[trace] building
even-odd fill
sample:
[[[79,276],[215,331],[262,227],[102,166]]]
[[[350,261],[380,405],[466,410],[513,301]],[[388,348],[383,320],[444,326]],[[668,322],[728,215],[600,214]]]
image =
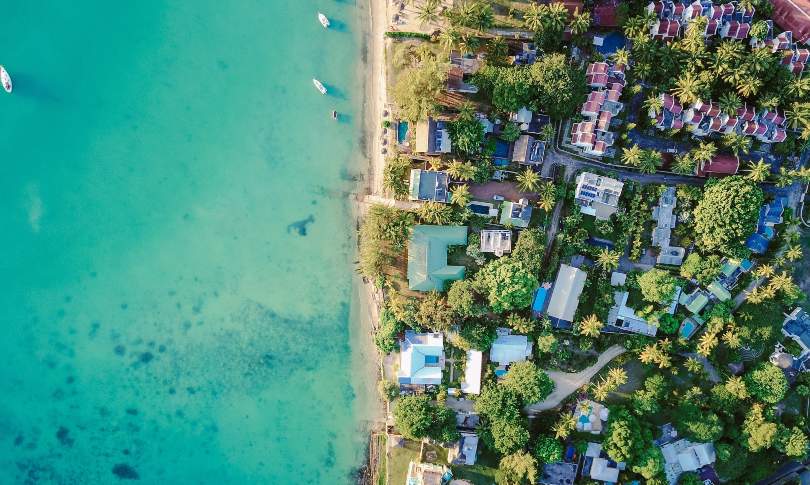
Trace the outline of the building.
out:
[[[502,204],[501,211],[500,223],[505,226],[511,227],[524,228],[528,227],[531,219],[532,207],[527,199],[520,199],[519,202],[506,201]]]
[[[546,463],[543,465],[542,474],[537,483],[540,485],[571,485],[575,483],[578,468],[576,463],[558,462],[554,463]]]
[[[810,316],[802,307],[797,307],[787,316],[783,322],[782,332],[786,337],[791,339],[799,345],[802,349],[802,353],[796,359],[796,366],[799,371],[806,371],[810,370]]]
[[[451,65],[447,72],[446,87],[447,91],[453,93],[474,94],[478,92],[478,87],[472,84],[465,82],[464,79],[465,73],[461,67],[453,66]]]
[[[545,150],[545,143],[536,139],[530,135],[522,134],[516,141],[513,149],[512,160],[513,162],[526,165],[540,165],[543,161]]]
[[[615,65],[611,63],[600,62],[588,64],[587,83],[596,90],[591,92],[582,107],[580,112],[585,121],[571,125],[571,144],[581,149],[584,154],[599,157],[603,156],[614,143],[616,134],[610,130],[613,119],[624,109],[620,99],[625,82],[625,72],[626,66],[622,64]]]
[[[658,328],[657,325],[651,325],[643,318],[636,315],[634,309],[627,306],[629,294],[627,291],[616,291],[614,294],[614,305],[609,311],[606,323],[602,330],[603,333],[629,333],[650,336],[655,336]]]
[[[588,443],[583,464],[582,475],[587,476],[594,480],[600,481],[613,484],[618,483],[618,474],[626,468],[626,464],[622,462],[617,463],[610,459],[606,453],[602,450],[601,444],[595,443]]]
[[[650,3],[647,7],[647,12],[658,19],[650,30],[650,34],[653,38],[668,42],[674,39],[681,33],[686,31],[690,23],[701,16],[707,18],[707,24],[702,36],[707,37],[719,34],[721,37],[738,40],[746,38],[750,30],[755,11],[753,8],[749,10],[738,9],[735,3],[714,4],[709,0],[686,2],[667,0],[658,0]]]
[[[445,358],[443,350],[443,335],[439,333],[426,333],[418,334],[412,331],[406,331],[404,337],[400,342],[400,367],[397,374],[399,385],[437,385],[441,384]]]
[[[737,259],[732,259],[726,258],[723,262],[720,275],[718,275],[717,280],[722,286],[731,291],[736,285],[740,277],[745,273],[751,270],[753,264],[750,260],[746,259],[741,260]]]
[[[466,465],[470,466],[475,464],[479,438],[476,434],[464,432],[461,433],[461,438],[448,449],[448,462],[453,465]]]
[[[685,248],[671,245],[671,232],[677,222],[677,217],[674,212],[677,202],[676,191],[675,187],[667,187],[660,197],[658,205],[653,208],[653,220],[656,221],[656,227],[653,231],[652,236],[652,244],[657,247],[661,248],[657,260],[657,264],[674,265],[681,265],[685,254]]]
[[[587,276],[587,273],[578,268],[563,264],[559,270],[554,284],[552,290],[552,294],[546,312],[551,320],[554,327],[558,329],[568,329],[572,328],[574,318],[581,294],[583,290]]]
[[[451,66],[459,68],[465,74],[476,74],[482,65],[485,57],[484,54],[464,54],[457,50],[450,51],[449,57]]]
[[[784,30],[792,32],[795,40],[807,44],[810,40],[810,0],[770,0],[773,6],[772,17],[777,24]]]
[[[449,175],[443,171],[434,171],[419,169],[412,169],[410,173],[409,188],[409,199],[415,201],[431,201],[445,203],[451,202],[451,194],[448,189],[449,179]]]
[[[417,463],[410,461],[408,468],[408,472],[406,480],[406,485],[442,485],[452,477],[447,467],[442,465],[427,463]]]
[[[687,310],[696,315],[702,311],[705,306],[709,303],[709,295],[703,290],[699,289],[695,289],[692,294],[689,294],[682,292],[679,298],[679,304],[683,305]]]
[[[710,466],[716,459],[716,455],[714,447],[712,443],[693,443],[685,439],[675,441],[665,444],[660,447],[665,462],[664,468],[667,479],[671,485],[675,485],[678,481],[678,477],[685,472],[696,472],[701,468]]]
[[[507,366],[515,362],[519,362],[527,360],[531,356],[532,350],[532,345],[527,336],[521,335],[511,334],[508,329],[499,329],[498,336],[491,346],[490,353],[490,360],[497,363],[501,366]]]
[[[444,121],[436,121],[431,116],[426,121],[422,120],[417,123],[415,135],[415,152],[437,155],[451,152],[451,141],[449,132]]]
[[[512,230],[480,230],[480,250],[484,253],[492,253],[499,257],[506,253],[511,252],[511,244]]]
[[[770,241],[776,236],[775,226],[782,223],[784,210],[787,201],[784,197],[780,197],[772,201],[763,205],[760,211],[755,232],[746,239],[746,247],[756,254],[763,254],[767,251]]]
[[[615,179],[598,175],[588,172],[583,172],[576,177],[577,185],[575,195],[576,202],[580,207],[580,211],[584,214],[593,216],[599,220],[608,220],[618,209],[623,183]]]
[[[464,393],[478,395],[481,391],[481,375],[483,359],[482,352],[477,350],[467,350],[466,357],[464,379],[461,383],[461,391]]]
[[[712,176],[716,177],[736,174],[739,168],[739,158],[729,154],[723,154],[721,153],[714,156],[711,161],[699,163],[696,168],[696,175],[703,177]]]
[[[463,226],[449,226],[417,225],[413,227],[408,246],[408,260],[407,273],[409,289],[417,291],[442,291],[448,281],[463,279],[465,270],[464,266],[452,266],[447,264],[447,247],[453,245],[467,245],[467,228]]]
[[[606,425],[609,415],[609,410],[603,405],[594,401],[588,400],[582,400],[577,402],[576,406],[573,412],[573,416],[576,423],[576,429],[581,432],[587,432],[593,434],[600,434]]]

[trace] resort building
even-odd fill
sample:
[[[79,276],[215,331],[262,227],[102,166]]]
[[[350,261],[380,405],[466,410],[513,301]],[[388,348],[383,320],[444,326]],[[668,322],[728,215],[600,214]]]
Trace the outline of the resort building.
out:
[[[582,400],[577,402],[573,414],[576,424],[576,429],[581,432],[587,432],[593,434],[600,434],[606,425],[609,415],[609,410],[603,405],[594,401],[588,400]]]
[[[746,239],[746,247],[756,254],[764,254],[767,250],[771,240],[776,236],[775,226],[782,223],[784,210],[787,201],[784,197],[780,197],[772,201],[763,205],[760,211],[755,232]]]
[[[574,318],[581,294],[584,288],[587,275],[586,271],[564,264],[562,264],[559,270],[554,284],[552,290],[551,298],[546,312],[550,319],[554,328],[561,329],[572,329]]]
[[[623,461],[617,463],[610,459],[608,455],[602,450],[601,444],[597,443],[588,443],[583,464],[582,475],[590,477],[593,480],[600,481],[612,484],[618,483],[619,473],[626,469],[626,465]]]
[[[441,384],[445,358],[443,348],[443,335],[439,333],[423,333],[419,334],[409,330],[405,332],[404,337],[400,342],[400,366],[397,377],[399,385],[437,385]]]
[[[509,227],[524,228],[528,227],[531,219],[532,207],[527,199],[520,199],[519,202],[506,201],[502,204],[501,211],[500,223],[505,226]]]
[[[409,199],[413,201],[431,201],[445,203],[451,202],[451,192],[448,190],[449,176],[445,171],[434,171],[419,169],[412,169],[410,173],[409,188]]]
[[[461,432],[461,438],[448,449],[448,462],[453,465],[475,465],[479,438],[476,434],[465,432]]]
[[[435,121],[432,117],[428,117],[428,119],[419,121],[416,126],[415,139],[415,152],[436,155],[451,152],[451,141],[449,132],[444,121]]]
[[[667,187],[660,197],[658,205],[653,208],[652,219],[657,222],[652,234],[652,244],[660,248],[660,250],[657,260],[657,264],[674,265],[681,265],[685,254],[685,248],[671,245],[671,231],[675,227],[677,220],[677,216],[673,213],[677,203],[675,187]]]
[[[810,40],[810,0],[770,0],[773,7],[772,16],[774,20],[782,29],[793,32],[793,36],[796,41],[807,44]]]
[[[506,253],[511,253],[511,244],[512,230],[482,230],[480,233],[480,250],[484,253],[492,253],[499,257]]]
[[[428,463],[417,463],[410,461],[408,468],[408,472],[406,480],[406,485],[443,485],[452,478],[452,474],[446,466]]]
[[[667,42],[671,41],[687,30],[689,24],[700,16],[706,17],[707,21],[703,36],[707,38],[716,35],[726,38],[738,40],[746,38],[749,33],[755,12],[754,8],[748,9],[738,9],[736,3],[714,4],[710,1],[686,1],[658,0],[650,3],[647,7],[648,14],[655,16],[658,20],[651,27],[650,34],[653,38]]]
[[[714,447],[712,443],[693,443],[684,439],[661,445],[661,451],[665,461],[664,468],[667,479],[670,485],[676,485],[678,482],[678,477],[685,472],[696,472],[705,467],[709,467],[716,459],[716,455]]]
[[[520,108],[517,112],[511,114],[511,115],[509,120],[519,125],[520,129],[523,131],[527,130],[533,118],[533,112],[524,106]]]
[[[615,179],[598,175],[588,172],[583,172],[577,176],[577,183],[575,195],[575,201],[580,207],[580,211],[584,214],[593,216],[599,220],[608,220],[618,209],[620,196],[623,188],[623,183]]]
[[[733,175],[737,173],[740,165],[739,158],[729,154],[716,154],[709,162],[701,161],[696,167],[696,176],[705,177],[709,176],[718,177],[722,176]]]
[[[526,360],[531,356],[532,350],[532,345],[527,336],[521,335],[511,334],[511,330],[503,328],[497,329],[498,335],[496,339],[493,343],[490,350],[490,361],[497,363],[501,366],[505,367],[515,362],[521,362]]]
[[[580,112],[584,120],[571,126],[571,144],[581,149],[584,154],[599,157],[605,155],[613,144],[615,139],[615,134],[610,130],[611,124],[616,116],[622,111],[624,105],[620,101],[622,90],[625,84],[624,72],[626,67],[622,64],[617,65],[602,62],[589,64],[587,79],[590,86],[598,89],[590,93]]]
[[[636,315],[634,310],[626,305],[630,294],[626,291],[618,291],[614,293],[614,306],[609,310],[606,324],[601,331],[604,333],[630,333],[651,336],[655,336],[658,328],[657,325],[651,325],[643,318]]]
[[[536,139],[529,135],[523,133],[516,141],[513,148],[512,162],[525,165],[540,165],[543,161],[545,150],[545,143]]]
[[[413,227],[408,246],[408,257],[407,274],[409,289],[417,291],[442,291],[448,281],[458,280],[464,277],[465,270],[464,266],[452,266],[447,264],[447,254],[448,246],[455,245],[467,245],[467,228],[462,226],[417,225]]]
[[[461,383],[461,391],[466,394],[471,394],[478,395],[481,391],[481,377],[483,358],[482,352],[477,350],[468,350],[466,353],[466,358],[464,379]]]
[[[791,339],[801,347],[802,351],[800,355],[796,357],[784,351],[782,347],[777,345],[777,350],[770,358],[771,362],[787,372],[794,369],[795,373],[810,371],[810,314],[800,307],[796,307],[783,321],[782,334]]]

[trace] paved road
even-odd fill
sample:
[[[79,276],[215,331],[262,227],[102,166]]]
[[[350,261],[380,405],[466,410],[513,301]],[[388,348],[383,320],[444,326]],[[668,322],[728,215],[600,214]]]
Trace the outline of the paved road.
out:
[[[546,371],[549,376],[555,384],[555,389],[546,399],[540,402],[528,406],[523,410],[529,414],[537,413],[555,408],[566,398],[584,385],[590,382],[594,375],[613,359],[627,350],[621,345],[613,345],[602,353],[595,364],[577,373],[570,373],[555,371]]]

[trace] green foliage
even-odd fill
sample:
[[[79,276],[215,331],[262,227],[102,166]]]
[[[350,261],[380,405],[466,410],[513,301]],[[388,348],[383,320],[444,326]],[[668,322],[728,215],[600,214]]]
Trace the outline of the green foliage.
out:
[[[537,351],[541,354],[550,354],[556,352],[558,348],[558,341],[554,334],[550,332],[543,332],[537,339]]]
[[[534,456],[540,464],[547,463],[553,463],[562,461],[563,453],[563,446],[558,439],[547,435],[540,435],[537,439],[534,448]]]
[[[502,139],[509,142],[513,142],[517,140],[520,136],[521,132],[520,128],[515,123],[509,122],[504,127],[500,135]]]
[[[752,371],[746,375],[745,379],[749,392],[756,398],[768,404],[775,404],[782,400],[787,392],[788,388],[788,383],[781,369],[768,363],[762,363]]]
[[[485,442],[495,450],[502,454],[507,454],[514,453],[524,448],[529,442],[530,436],[523,419],[514,421],[495,419],[490,424],[488,431],[483,437]],[[487,439],[488,434],[491,438]]]
[[[382,399],[386,401],[389,401],[395,398],[399,395],[400,387],[396,382],[384,379],[378,381],[378,391]]]
[[[543,262],[545,251],[545,234],[540,228],[528,228],[521,231],[512,251],[510,258],[521,263],[533,274],[538,275],[543,268]]]
[[[729,481],[733,481],[745,474],[749,453],[746,448],[736,445],[725,443],[719,443],[716,445],[717,457],[714,467],[718,474],[721,478]]]
[[[753,405],[746,415],[742,428],[742,432],[745,439],[745,445],[751,452],[756,452],[768,449],[773,445],[777,432],[777,425],[766,420],[763,411],[762,405],[757,403]]]
[[[525,447],[529,440],[529,433],[526,427],[526,423],[520,412],[522,403],[519,395],[510,387],[497,384],[490,384],[485,386],[475,404],[475,410],[485,418],[481,435],[486,445],[502,454],[513,453]]]
[[[678,479],[678,485],[703,485],[704,482],[699,477],[695,472],[686,472],[681,475]]]
[[[384,307],[380,314],[379,326],[374,335],[374,340],[377,347],[384,355],[394,351],[397,347],[398,341],[396,336],[404,330],[404,325],[396,319],[392,311]]]
[[[439,407],[432,403],[427,395],[411,395],[401,397],[394,408],[394,418],[396,427],[403,436],[409,439],[420,439],[428,437],[444,442],[453,440],[458,438],[458,432],[455,427],[455,416],[453,411],[444,407]]]
[[[661,408],[661,401],[665,396],[667,392],[667,384],[663,375],[659,374],[655,374],[645,379],[643,388],[634,391],[631,397],[631,402],[632,410],[640,416],[657,414]]]
[[[537,368],[533,362],[527,361],[512,364],[509,369],[501,385],[511,389],[515,394],[519,396],[523,404],[525,405],[541,401],[551,393],[554,388],[554,384],[545,372]]]
[[[389,207],[375,204],[371,206],[360,228],[360,237],[359,266],[362,274],[373,279],[378,279],[384,276],[385,269],[393,263],[395,254],[399,253],[404,247],[409,237],[410,229],[414,222],[414,218],[412,213]]]
[[[385,31],[385,36],[390,38],[397,39],[406,39],[410,38],[417,39],[430,40],[431,36],[427,34],[417,32],[395,31]]]
[[[648,484],[652,478],[660,478],[664,476],[664,459],[662,454],[660,448],[653,446],[649,446],[642,451],[636,461],[635,465],[631,467],[632,471],[640,475],[646,479]]]
[[[479,302],[479,297],[476,291],[473,280],[455,280],[451,285],[447,293],[447,304],[456,314],[462,318],[470,318],[482,314],[484,310]]]
[[[421,300],[417,314],[417,321],[421,324],[437,332],[447,332],[455,322],[455,316],[453,310],[449,307],[445,298],[435,290],[425,295],[425,297]]]
[[[484,139],[484,128],[476,117],[473,109],[468,106],[462,110],[457,119],[450,122],[448,126],[452,143],[453,151],[469,156],[479,153]]]
[[[417,316],[419,309],[419,304],[418,300],[412,297],[407,297],[398,293],[393,293],[388,301],[387,308],[393,315],[396,320],[409,327],[414,328],[419,328]]]
[[[456,345],[465,350],[477,349],[484,350],[490,348],[496,337],[496,331],[494,326],[490,322],[478,320],[472,320],[464,323],[461,328],[457,337]]]
[[[437,100],[445,86],[449,64],[432,56],[424,56],[420,63],[407,69],[400,75],[393,88],[392,95],[399,109],[400,115],[411,122],[416,122],[434,114],[438,111]]]
[[[508,455],[501,459],[496,476],[496,481],[497,485],[532,485],[537,482],[538,475],[537,464],[534,458],[528,453],[523,451]]]
[[[741,176],[733,176],[707,182],[704,194],[694,211],[696,242],[703,252],[716,252],[733,256],[744,253],[743,241],[754,229],[764,197],[762,190],[753,181]]]
[[[611,459],[618,462],[623,461],[632,466],[636,464],[636,460],[643,455],[651,436],[647,437],[642,430],[638,420],[625,409],[620,407],[611,410],[603,447],[604,451],[609,455]]]
[[[398,199],[403,199],[409,194],[409,183],[408,176],[410,169],[411,162],[409,158],[404,156],[395,156],[387,159],[385,165],[383,173],[383,187],[388,190]]]
[[[717,255],[711,255],[705,258],[696,252],[691,252],[680,268],[680,275],[685,278],[693,278],[697,280],[700,285],[707,286],[720,274],[722,267],[722,258]]]
[[[663,333],[671,335],[676,333],[680,325],[680,323],[676,317],[667,313],[662,313],[664,314],[659,315],[657,319],[658,327]]]
[[[694,441],[701,442],[709,442],[717,440],[722,436],[724,427],[721,419],[714,413],[710,411],[701,409],[700,407],[692,402],[682,402],[680,406],[676,409],[675,420],[675,426],[684,436]]]
[[[637,279],[642,294],[645,300],[655,304],[668,304],[672,299],[675,288],[675,278],[667,271],[656,268],[652,268]]]
[[[802,458],[807,455],[808,439],[805,433],[798,427],[786,428],[782,427],[778,432],[776,440],[776,445],[779,450],[788,456],[796,458]]]
[[[533,293],[538,285],[538,280],[522,262],[504,257],[489,263],[476,274],[476,280],[485,290],[492,311],[498,313],[525,308],[531,304]]]

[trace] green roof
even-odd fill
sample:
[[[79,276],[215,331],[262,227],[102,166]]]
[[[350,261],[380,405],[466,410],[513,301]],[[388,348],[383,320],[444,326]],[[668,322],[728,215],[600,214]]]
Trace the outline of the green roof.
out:
[[[716,281],[714,281],[706,288],[722,302],[727,301],[732,298],[730,292]]]
[[[422,291],[443,290],[446,281],[458,280],[463,278],[465,269],[463,266],[451,266],[447,264],[447,248],[451,245],[463,245],[467,243],[467,226],[460,226],[417,225],[413,228],[408,247],[408,263],[407,274],[410,290]]]
[[[708,296],[702,291],[697,291],[696,294],[690,295],[689,302],[686,306],[687,310],[694,314],[698,313],[708,304],[709,300]]]

